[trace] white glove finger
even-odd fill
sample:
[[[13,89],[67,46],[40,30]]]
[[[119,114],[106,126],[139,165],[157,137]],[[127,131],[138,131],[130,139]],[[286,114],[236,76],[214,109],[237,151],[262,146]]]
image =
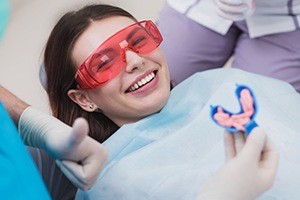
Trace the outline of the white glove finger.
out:
[[[263,153],[261,159],[261,167],[265,168],[267,170],[272,171],[270,170],[276,171],[278,164],[279,158],[279,154],[275,146],[271,141],[270,138],[267,137],[266,140],[266,142],[262,152]]]
[[[97,167],[96,168],[95,163],[84,164],[83,166],[73,162],[64,160],[62,162],[67,169],[74,175],[81,184],[83,184],[83,188],[80,189],[86,190],[91,188],[94,183],[97,179],[100,173],[99,167]],[[92,169],[92,171],[88,171],[85,169]],[[95,169],[97,169],[96,173],[95,170]]]
[[[265,145],[266,139],[266,135],[263,130],[259,127],[257,127],[252,130],[247,138],[247,140],[244,148],[241,153],[246,154],[246,155],[242,156],[246,159],[251,160],[253,160],[254,157],[258,162],[260,160],[262,151],[263,151]]]
[[[237,5],[244,4],[245,2],[245,0],[214,0],[217,2],[218,1],[223,4],[230,5],[234,5],[232,6]]]
[[[88,122],[83,118],[77,118],[74,122],[72,128],[70,142],[71,145],[76,145],[82,142],[84,138],[88,135],[89,129]]]
[[[238,4],[228,4],[221,1],[216,1],[216,4],[219,10],[223,11],[224,13],[233,14],[242,14],[248,10],[249,9],[248,5],[244,3]]]
[[[270,141],[270,140],[268,137],[266,143],[264,150],[263,148],[263,152],[260,163],[259,162],[259,167],[263,169],[262,173],[261,174],[263,178],[262,177],[262,182],[264,182],[265,188],[266,189],[270,189],[273,184],[275,179],[279,161],[279,154],[278,152]]]
[[[69,175],[72,176],[76,177],[76,180],[77,184],[81,186],[81,189],[89,189],[94,183],[97,179],[107,159],[107,153],[105,149],[100,145],[102,144],[98,144],[100,148],[95,149],[95,151],[92,155],[87,157],[86,159],[82,160],[80,164],[72,161],[66,160],[61,161],[61,165],[68,170]]]
[[[245,144],[245,140],[246,141],[244,133],[240,132],[236,133],[233,134],[234,138],[235,146],[235,150],[237,155],[241,152]]]
[[[85,180],[85,182],[91,185],[96,181],[103,167],[107,160],[107,152],[105,148],[99,143],[100,148],[91,156],[87,157],[86,159],[82,161],[82,166],[81,170],[82,170],[81,178]],[[70,166],[71,171],[73,167],[72,165],[71,165]],[[74,172],[76,170],[76,166],[74,166]]]
[[[246,144],[246,145],[243,152],[245,160],[248,160],[249,163],[256,164],[261,170],[261,185],[263,185],[264,186],[263,190],[269,189],[272,185],[274,181],[278,166],[279,158],[279,154],[274,146],[266,135],[264,131],[259,127],[258,127],[254,129],[253,129],[247,139]]]
[[[233,133],[232,133],[225,131],[224,136],[225,155],[226,161],[229,161],[230,160],[236,156],[235,145]]]
[[[227,13],[224,12],[218,9],[217,12],[218,15],[223,18],[226,19],[234,21],[238,21],[243,20],[245,19],[245,15],[241,13],[242,14]]]
[[[86,184],[82,183],[81,179],[77,179],[79,178],[75,175],[74,174],[71,170],[62,163],[62,161],[56,160],[56,163],[64,174],[74,185],[75,186],[80,189],[83,190],[89,189],[89,188]]]

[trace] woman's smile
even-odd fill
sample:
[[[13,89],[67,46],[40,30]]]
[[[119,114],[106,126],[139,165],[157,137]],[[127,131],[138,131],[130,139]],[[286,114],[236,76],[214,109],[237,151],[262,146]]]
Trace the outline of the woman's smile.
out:
[[[131,93],[133,94],[141,92],[142,90],[149,89],[149,87],[152,87],[156,84],[152,84],[152,82],[156,77],[157,70],[155,70],[153,71],[147,72],[144,74],[136,78],[137,81],[133,81],[135,82],[126,90],[126,93]]]

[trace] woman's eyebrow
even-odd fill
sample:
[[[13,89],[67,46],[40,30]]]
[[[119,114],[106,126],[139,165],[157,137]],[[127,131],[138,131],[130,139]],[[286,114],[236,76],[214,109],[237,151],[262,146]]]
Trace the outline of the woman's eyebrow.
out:
[[[137,27],[135,28],[127,35],[126,40],[127,40],[131,39],[134,35],[134,34],[140,30],[141,30],[141,27]]]
[[[99,55],[105,54],[108,53],[112,52],[115,50],[112,48],[107,48],[100,51],[97,51],[96,54]]]

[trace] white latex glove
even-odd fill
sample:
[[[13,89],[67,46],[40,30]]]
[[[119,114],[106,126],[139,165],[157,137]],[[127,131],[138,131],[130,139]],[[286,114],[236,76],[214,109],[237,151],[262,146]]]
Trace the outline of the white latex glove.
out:
[[[243,136],[238,136],[240,141],[236,141],[231,133],[225,133],[225,143],[227,162],[218,172],[207,181],[199,191],[198,200],[214,199],[215,200],[227,199],[234,200],[250,200],[254,199],[270,188],[274,181],[277,170],[279,155],[273,145],[267,137],[262,129],[257,127],[258,128],[253,129],[251,133],[248,137],[243,148],[241,145],[243,142]],[[237,142],[238,145],[234,144]]]
[[[218,15],[226,19],[234,21],[237,21],[245,19],[245,17],[250,15],[254,12],[255,8],[255,2],[253,3],[252,4],[253,0],[214,0],[217,7],[217,11]]]
[[[55,159],[62,171],[75,186],[83,190],[89,189],[97,179],[101,171],[101,170],[107,159],[107,153],[103,145],[88,136],[89,127],[87,121],[82,118],[78,118],[74,123],[72,128],[68,126],[57,119],[51,116],[38,111],[32,107],[28,107],[22,114],[19,121],[19,131],[25,143],[25,144],[43,149]]]

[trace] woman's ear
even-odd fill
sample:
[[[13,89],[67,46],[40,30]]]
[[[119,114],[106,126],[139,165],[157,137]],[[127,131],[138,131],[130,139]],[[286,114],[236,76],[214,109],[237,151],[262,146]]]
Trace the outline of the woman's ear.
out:
[[[77,104],[84,110],[88,112],[95,112],[93,111],[97,110],[97,106],[92,102],[84,92],[79,90],[73,89],[72,89],[67,92],[69,93],[67,93],[70,99]]]

